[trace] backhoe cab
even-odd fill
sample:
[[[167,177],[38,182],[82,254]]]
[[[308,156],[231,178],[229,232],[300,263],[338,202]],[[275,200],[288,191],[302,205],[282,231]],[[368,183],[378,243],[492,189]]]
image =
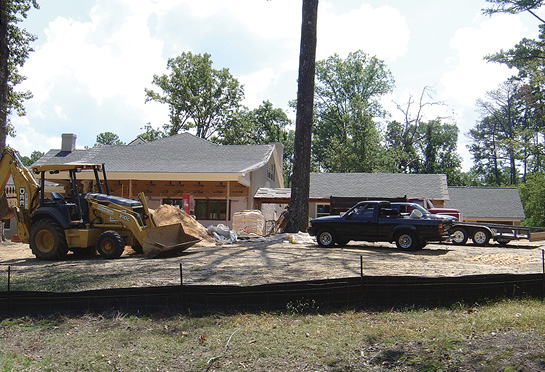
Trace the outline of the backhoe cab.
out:
[[[138,194],[138,200],[127,199],[110,195],[104,165],[77,163],[72,163],[57,165],[42,165],[32,167],[32,171],[39,179],[39,185],[22,163],[13,149],[6,147],[0,161],[0,179],[4,186],[11,173],[18,195],[18,200],[15,215],[17,219],[18,235],[24,243],[29,243],[33,254],[40,259],[49,260],[61,260],[70,252],[93,255],[97,252],[105,258],[117,258],[123,253],[125,245],[130,245],[134,250],[151,258],[170,252],[186,250],[200,240],[185,233],[181,224],[158,226],[148,208],[143,193]],[[65,185],[65,195],[52,191],[48,198],[45,191],[48,174],[66,174],[65,181],[54,181]],[[83,172],[94,172],[94,192],[81,192],[82,183],[77,181],[77,174]]]

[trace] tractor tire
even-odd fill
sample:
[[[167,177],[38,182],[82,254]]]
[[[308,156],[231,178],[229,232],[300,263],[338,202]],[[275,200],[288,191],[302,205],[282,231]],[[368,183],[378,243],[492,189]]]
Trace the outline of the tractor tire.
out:
[[[463,228],[457,227],[453,230],[451,241],[452,240],[452,244],[458,245],[462,245],[466,244],[467,241],[469,236],[467,230]]]
[[[324,229],[319,232],[316,237],[318,242],[319,246],[326,248],[331,248],[335,246],[336,240],[336,236],[334,232],[332,230],[328,229]]]
[[[476,229],[474,233],[473,232],[472,240],[474,244],[480,246],[484,246],[488,244],[490,239],[490,234],[487,230],[483,229]]]
[[[99,254],[104,258],[109,259],[113,259],[118,258],[122,255],[124,251],[125,243],[124,239],[115,231],[110,230],[104,232],[100,234],[97,240],[96,247]]]
[[[421,246],[415,235],[412,231],[404,231],[396,234],[394,239],[397,247],[401,250],[409,251],[413,251],[418,250]]]
[[[64,232],[61,226],[55,221],[51,219],[41,219],[31,226],[30,233],[30,247],[34,255],[38,258],[44,260],[61,260],[65,258],[68,252],[68,248]]]

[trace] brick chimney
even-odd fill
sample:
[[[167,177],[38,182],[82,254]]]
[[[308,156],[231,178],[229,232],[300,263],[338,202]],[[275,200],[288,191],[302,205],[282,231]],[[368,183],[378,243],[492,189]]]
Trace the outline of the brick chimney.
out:
[[[62,136],[61,152],[71,152],[75,150],[76,146],[76,141],[77,135],[72,133],[63,133]]]

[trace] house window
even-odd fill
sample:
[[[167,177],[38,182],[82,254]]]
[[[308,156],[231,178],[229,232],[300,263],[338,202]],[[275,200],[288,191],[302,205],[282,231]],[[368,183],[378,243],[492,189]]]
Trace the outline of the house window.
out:
[[[226,220],[227,214],[227,202],[219,200],[195,200],[195,215],[198,220]]]
[[[316,215],[317,217],[328,216],[330,215],[330,205],[328,204],[317,204],[316,209]]]
[[[267,176],[269,180],[275,181],[275,165],[272,163],[268,163],[267,166]]]

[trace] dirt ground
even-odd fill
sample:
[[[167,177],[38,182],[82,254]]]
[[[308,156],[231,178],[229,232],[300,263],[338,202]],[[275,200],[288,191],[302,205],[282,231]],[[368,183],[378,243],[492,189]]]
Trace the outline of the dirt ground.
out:
[[[253,240],[221,245],[204,241],[180,253],[176,257],[148,259],[127,247],[120,259],[107,260],[97,256],[84,258],[70,254],[65,261],[43,261],[35,258],[26,244],[8,242],[0,243],[0,290],[6,289],[8,266],[11,272],[12,290],[79,290],[120,287],[178,285],[180,281],[180,265],[184,284],[218,284],[251,285],[271,283],[360,276],[360,256],[364,275],[396,275],[451,276],[492,273],[542,273],[542,251],[545,246],[545,241],[533,242],[524,241],[512,242],[504,248],[494,243],[484,248],[472,245],[458,246],[450,244],[430,244],[420,251],[406,252],[398,250],[394,244],[353,242],[342,248],[325,249],[312,242],[294,244],[287,241],[285,235],[278,235],[266,241]],[[46,288],[40,287],[40,283],[45,283]]]

